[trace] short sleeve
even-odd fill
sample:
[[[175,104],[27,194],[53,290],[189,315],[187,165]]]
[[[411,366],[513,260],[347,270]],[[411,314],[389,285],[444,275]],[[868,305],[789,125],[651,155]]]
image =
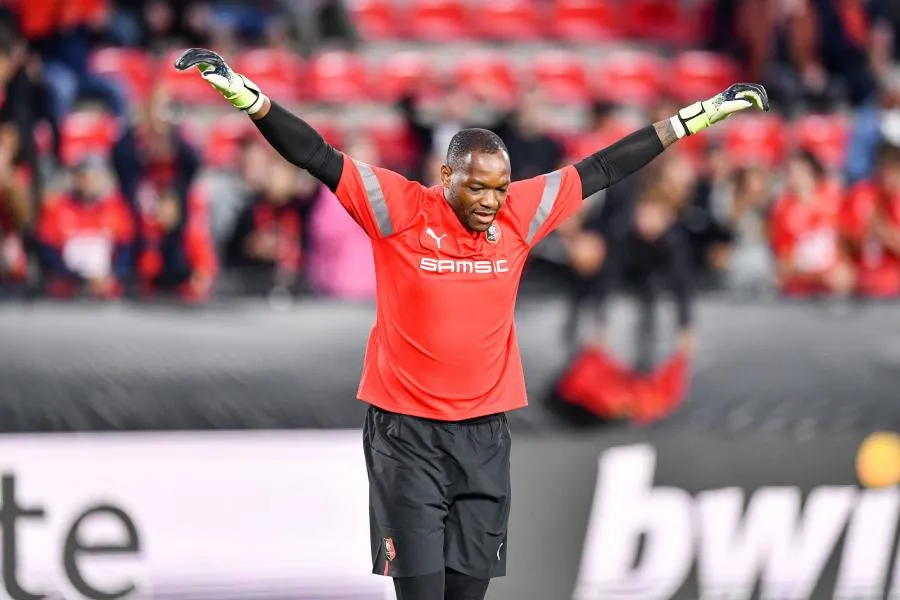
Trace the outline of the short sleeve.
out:
[[[385,238],[408,227],[417,213],[426,189],[419,183],[410,181],[398,173],[355,160],[345,155],[341,178],[335,194],[342,205],[356,222],[373,239]]]
[[[512,183],[509,192],[509,210],[518,224],[528,245],[533,247],[568,218],[572,216],[582,205],[582,189],[580,177],[573,165],[559,170],[533,178]]]

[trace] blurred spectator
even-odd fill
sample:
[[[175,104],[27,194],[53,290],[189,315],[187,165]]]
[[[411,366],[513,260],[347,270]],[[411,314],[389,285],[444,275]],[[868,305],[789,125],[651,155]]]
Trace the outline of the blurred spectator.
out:
[[[767,169],[757,166],[745,166],[735,171],[732,176],[731,193],[727,196],[720,210],[725,213],[723,220],[727,219],[730,242],[724,254],[724,261],[727,272],[726,285],[732,289],[757,293],[771,290],[775,279],[775,267],[770,248],[768,232],[768,214],[770,206],[771,174]]]
[[[239,276],[244,291],[255,294],[269,292],[275,287],[284,288],[296,293],[301,285],[301,269],[303,262],[303,215],[306,204],[320,195],[320,183],[304,172],[299,176],[296,168],[272,151],[268,149],[265,177],[258,190],[254,191],[237,220],[226,249],[226,264]]]
[[[859,183],[851,189],[841,215],[842,232],[853,264],[857,271],[857,292],[868,297],[895,297],[900,295],[900,147],[883,143],[878,153],[878,170],[872,180]]]
[[[877,149],[882,139],[886,138],[896,145],[900,145],[900,71],[896,70],[883,76],[876,94],[860,106],[855,113],[853,129],[847,150],[845,172],[848,183],[854,183],[871,176],[875,167]]]
[[[730,202],[732,190],[730,162],[723,148],[717,147],[710,150],[700,166],[699,176],[693,200],[685,210],[682,219],[692,250],[692,262],[697,285],[716,287],[722,283],[721,278],[728,265],[730,246],[732,239],[732,219]]]
[[[564,156],[563,147],[545,131],[549,108],[543,93],[537,88],[524,93],[514,111],[492,128],[503,140],[509,151],[513,180],[523,180],[554,171],[561,166]]]
[[[60,153],[59,123],[52,109],[52,95],[43,78],[38,61],[29,55],[24,41],[9,22],[3,22],[0,26],[0,87],[4,93],[0,103],[0,123],[11,123],[17,131],[14,162],[29,169],[33,196],[40,197],[42,186],[41,172],[34,132],[42,122],[48,124],[53,134],[54,153],[58,160]]]
[[[211,235],[205,203],[206,199],[195,186],[186,197],[180,197],[171,186],[158,187],[152,181],[142,190],[139,200],[139,230],[140,234],[138,263],[139,292],[145,297],[177,295],[186,302],[201,302],[207,300],[212,292],[218,270],[218,261]]]
[[[18,149],[18,132],[14,127],[7,125],[0,127],[0,297],[13,288],[21,288],[25,282],[28,272],[28,265],[25,244],[25,231],[30,227],[32,218],[32,203],[29,170],[21,165],[16,165],[14,159]]]
[[[184,202],[201,166],[199,156],[176,127],[171,119],[169,99],[164,88],[156,88],[152,95],[138,113],[135,121],[115,144],[112,156],[114,168],[124,196],[136,214],[144,194],[154,195],[157,190],[166,189]]]
[[[609,208],[597,218],[599,222],[586,226],[602,232],[602,249],[595,250],[594,254],[602,254],[602,265],[596,277],[588,280],[573,297],[567,329],[570,342],[577,335],[583,304],[597,300],[599,309],[611,293],[625,291],[635,293],[642,307],[642,313],[637,366],[640,371],[652,369],[654,339],[656,335],[655,306],[659,295],[666,289],[673,294],[676,302],[681,341],[686,345],[692,337],[692,275],[690,246],[678,219],[693,191],[695,174],[686,158],[677,153],[673,153],[657,159],[654,170],[649,173],[647,186],[640,192],[637,202]]]
[[[367,236],[348,214],[335,196],[325,186],[319,186],[319,195],[309,214],[310,238],[308,267],[310,284],[317,293],[330,297],[344,299],[367,300],[375,297],[375,274],[371,242]],[[379,164],[375,147],[363,138],[357,138],[346,151],[357,160],[373,164]]]
[[[802,150],[793,153],[788,161],[785,192],[776,200],[770,223],[772,243],[777,262],[777,275],[782,293],[791,296],[804,296],[828,294],[845,294],[851,291],[854,283],[854,274],[840,247],[838,235],[838,215],[841,199],[841,188],[827,177],[825,169],[812,153]]]
[[[107,0],[67,0],[63,3],[52,0],[23,0],[17,4],[22,32],[43,61],[46,80],[53,91],[53,111],[57,120],[61,121],[79,99],[88,97],[103,100],[116,116],[125,116],[127,105],[124,91],[116,82],[94,74],[88,68],[89,55],[94,46],[96,37],[109,29],[110,23],[110,8]]]
[[[74,297],[81,294],[100,299],[119,298],[131,266],[131,254],[135,236],[133,221],[127,205],[116,191],[104,156],[88,155],[73,168],[73,185],[72,190],[47,199],[43,206],[37,228],[37,239],[40,246],[48,295],[55,297]]]

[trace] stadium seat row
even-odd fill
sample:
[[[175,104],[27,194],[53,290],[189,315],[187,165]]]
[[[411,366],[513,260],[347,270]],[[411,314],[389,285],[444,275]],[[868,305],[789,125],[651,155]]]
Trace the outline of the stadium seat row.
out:
[[[803,147],[811,150],[830,168],[842,167],[849,134],[849,123],[841,115],[808,115],[789,123],[774,115],[741,116],[728,121],[709,135],[694,136],[680,142],[690,153],[700,153],[712,142],[718,140],[735,163],[757,162],[770,166],[778,165],[792,148]],[[208,130],[190,121],[185,123],[184,131],[203,153],[205,163],[215,168],[232,168],[237,158],[240,141],[248,132],[256,131],[244,116],[236,113],[215,121]],[[75,112],[68,117],[62,127],[62,151],[64,160],[70,164],[86,152],[108,153],[118,135],[117,122],[101,113]],[[362,133],[368,136],[377,148],[384,163],[393,165],[405,164],[415,150],[402,124],[378,121],[370,124]],[[631,120],[622,120],[609,125],[601,136],[594,133],[561,135],[570,157],[576,159],[586,156],[628,134],[640,125]],[[333,123],[314,121],[313,125],[336,147],[344,148],[345,133]],[[46,136],[42,135],[39,143],[42,148],[50,148]]]
[[[496,0],[489,2],[470,0],[413,0],[403,3],[392,0],[355,0],[348,5],[354,21],[362,36],[369,40],[412,39],[433,41],[473,40],[526,41],[546,38],[577,42],[594,42],[619,39],[645,39],[660,43],[681,44],[693,38],[699,18],[694,7],[686,8],[676,0],[557,0],[548,1],[528,0]]]
[[[306,100],[336,103],[367,101],[393,101],[413,89],[420,91],[429,83],[450,82],[463,89],[482,90],[488,82],[497,102],[512,102],[525,85],[537,84],[554,102],[580,104],[596,98],[641,107],[650,106],[666,94],[680,101],[691,101],[712,96],[740,78],[739,70],[731,60],[721,55],[699,51],[686,51],[668,59],[650,51],[619,51],[595,60],[575,51],[555,50],[538,51],[525,65],[517,64],[516,57],[505,51],[472,51],[457,58],[448,71],[437,65],[429,54],[419,51],[399,51],[375,63],[358,54],[341,51],[325,51],[306,61],[294,54],[279,50],[257,49],[244,52],[232,59],[233,67],[254,81],[272,97],[286,102]],[[134,99],[146,98],[150,79],[143,74],[155,68],[162,72],[172,94],[179,101],[190,103],[213,103],[221,100],[201,78],[192,73],[177,72],[172,66],[176,53],[157,59],[135,49],[109,48],[94,52],[90,66],[95,72],[120,79]]]

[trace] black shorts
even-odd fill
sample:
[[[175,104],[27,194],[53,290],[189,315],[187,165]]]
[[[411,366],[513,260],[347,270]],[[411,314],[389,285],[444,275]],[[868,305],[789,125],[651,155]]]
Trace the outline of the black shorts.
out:
[[[370,406],[367,413],[364,431],[364,446],[369,482],[370,531],[374,574],[396,577],[409,577],[430,574],[449,568],[470,576],[484,579],[504,576],[506,572],[507,530],[510,506],[510,434],[506,416],[501,414],[460,422],[443,422],[392,413]]]

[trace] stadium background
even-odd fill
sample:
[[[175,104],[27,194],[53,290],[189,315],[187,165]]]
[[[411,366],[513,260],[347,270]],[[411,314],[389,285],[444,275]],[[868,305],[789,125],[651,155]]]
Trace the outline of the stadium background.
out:
[[[769,115],[742,115],[673,147],[649,169],[586,202],[586,209],[536,250],[523,281],[517,320],[532,406],[510,417],[516,439],[510,577],[493,584],[489,599],[642,598],[712,598],[723,592],[772,598],[881,598],[900,589],[897,548],[900,453],[890,436],[860,447],[867,435],[900,430],[900,320],[894,303],[900,292],[900,185],[890,179],[900,141],[900,10],[896,3],[849,0],[506,0],[484,3],[455,0],[111,1],[12,0],[0,3],[0,183],[0,460],[5,598],[21,588],[73,599],[120,593],[152,598],[386,598],[382,580],[366,574],[365,482],[357,434],[364,408],[354,397],[373,308],[374,278],[367,242],[330,193],[268,151],[243,115],[236,114],[195,73],[177,73],[170,65],[185,46],[213,47],[275,99],[315,124],[340,150],[431,184],[450,135],[462,125],[483,125],[503,133],[518,178],[550,171],[740,80],[765,82],[774,103]],[[585,340],[598,341],[589,320],[572,327],[571,301],[614,255],[620,207],[662,206],[690,264],[690,321],[679,321],[668,293],[648,305],[629,285],[610,286],[605,349],[642,373],[683,354],[685,394],[666,397],[649,422],[611,413],[603,402],[575,408],[556,388]],[[724,490],[738,491],[736,514],[711,510],[702,499]],[[15,506],[44,508],[44,523],[11,518]],[[646,482],[623,476],[622,471],[647,473],[647,456],[657,459]]]

